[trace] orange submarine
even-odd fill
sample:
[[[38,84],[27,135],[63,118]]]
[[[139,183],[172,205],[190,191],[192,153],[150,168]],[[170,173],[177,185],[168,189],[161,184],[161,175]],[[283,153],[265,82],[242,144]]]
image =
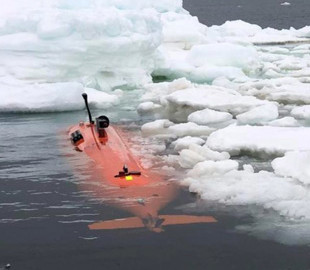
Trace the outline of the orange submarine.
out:
[[[145,227],[151,231],[158,232],[164,231],[162,226],[201,223],[213,223],[217,220],[211,216],[171,215],[159,215],[159,211],[176,197],[177,191],[177,187],[173,181],[169,181],[160,173],[142,167],[139,158],[132,153],[124,139],[126,134],[115,126],[111,126],[108,117],[104,116],[100,116],[93,121],[88,104],[87,94],[84,92],[83,96],[88,114],[89,122],[81,122],[69,129],[69,133],[70,139],[77,153],[90,162],[90,178],[100,182],[100,185],[84,184],[87,189],[91,188],[92,194],[103,199],[105,203],[128,212],[132,217],[103,221],[92,224],[87,227],[92,230],[126,229],[135,228],[141,228]]]

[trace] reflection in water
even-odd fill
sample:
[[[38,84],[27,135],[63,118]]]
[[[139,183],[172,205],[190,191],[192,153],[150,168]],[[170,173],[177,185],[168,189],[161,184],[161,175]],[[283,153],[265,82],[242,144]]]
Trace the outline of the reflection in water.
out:
[[[74,164],[78,171],[79,175],[83,175],[87,177],[80,185],[83,191],[90,192],[95,198],[100,199],[106,204],[119,208],[128,212],[135,216],[135,217],[105,221],[90,225],[89,228],[94,230],[103,229],[109,229],[140,228],[145,227],[154,232],[161,232],[164,225],[217,222],[213,217],[206,217],[179,215],[158,215],[159,211],[175,198],[177,194],[177,187],[173,182],[166,180],[164,176],[149,170],[144,169],[140,164],[138,158],[133,155],[122,138],[126,135],[119,130],[111,126],[107,128],[104,137],[100,139],[95,124],[81,123],[69,129],[69,135],[77,131],[83,136],[79,141],[74,144],[77,151],[76,154],[85,161],[84,166]]]

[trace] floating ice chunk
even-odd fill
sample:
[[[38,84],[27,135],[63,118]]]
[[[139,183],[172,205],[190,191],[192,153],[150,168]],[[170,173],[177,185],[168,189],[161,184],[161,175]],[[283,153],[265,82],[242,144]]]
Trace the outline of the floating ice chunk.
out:
[[[167,128],[173,125],[174,125],[174,123],[166,119],[161,119],[148,123],[144,124],[141,128],[143,135],[148,136],[156,135],[161,134],[167,134],[168,132]]]
[[[160,48],[161,55],[156,63],[153,74],[157,76],[162,76],[173,79],[183,77],[187,78],[194,82],[201,83],[211,82],[218,77],[225,76],[230,79],[248,80],[247,74],[254,73],[261,64],[256,49],[252,46],[244,46],[228,43],[211,43],[213,44],[195,45],[189,50],[184,50],[174,46],[163,44]]]
[[[211,163],[205,163],[200,166],[199,167],[198,171],[202,171],[202,167],[206,166],[205,170],[212,170],[213,172],[218,171],[216,172],[225,171],[231,170],[227,168],[231,168],[234,169],[238,167],[238,163],[234,161],[229,160],[230,156],[227,152],[219,152],[213,151],[207,147],[204,146],[202,147],[196,144],[191,144],[189,149],[185,149],[181,150],[179,158],[179,165],[184,168],[193,168],[196,164],[200,162],[204,162],[207,160],[211,160]],[[227,163],[215,163],[215,161],[228,161]]]
[[[168,131],[173,134],[179,137],[190,136],[207,136],[214,131],[214,129],[206,126],[200,126],[194,123],[190,122],[187,123],[177,124],[168,127]]]
[[[192,81],[198,83],[202,83],[211,82],[215,79],[219,77],[226,76],[230,79],[239,79],[246,80],[248,79],[244,72],[240,68],[227,66],[214,66],[206,64],[206,65],[192,69],[188,69],[186,66],[184,71],[180,68],[176,67],[174,74],[172,77],[176,77],[185,76],[191,80]]]
[[[293,104],[302,104],[310,102],[310,85],[307,83],[303,83],[296,78],[285,77],[281,78],[266,80],[261,80],[257,82],[251,82],[245,83],[241,85],[238,91],[241,93],[249,95],[254,95],[258,97],[274,101],[282,102],[286,104],[288,103]]]
[[[192,48],[189,53],[187,57],[189,63],[196,67],[200,67],[206,65],[206,64],[216,66],[225,66],[238,67],[244,70],[247,70],[251,67],[259,62],[257,52],[253,46],[247,47],[230,43],[214,43],[216,44],[211,44],[197,45]]]
[[[236,117],[238,121],[238,123],[245,124],[263,124],[269,121],[271,121],[277,119],[279,115],[278,112],[278,107],[274,104],[267,104],[252,109],[249,111],[242,114],[237,115]]]
[[[203,110],[197,111],[193,113],[188,116],[188,121],[193,122],[200,125],[206,125],[221,122],[229,121],[232,119],[232,115],[228,113],[224,112],[220,112],[209,109],[205,109]]]
[[[165,135],[174,137],[197,136],[208,136],[212,131],[213,133],[214,129],[204,126],[200,126],[196,124],[191,122],[179,124],[175,124],[166,119],[161,119],[148,123],[144,124],[141,128],[143,135],[147,136],[156,135]]]
[[[140,114],[151,113],[155,113],[155,112],[160,110],[162,106],[158,104],[154,104],[153,102],[144,102],[140,104],[139,105],[137,108],[138,113]]]
[[[310,128],[299,127],[299,128],[260,126],[230,126],[228,127],[217,131],[211,134],[208,139],[206,144],[212,149],[218,151],[226,151],[235,154],[241,151],[248,151],[253,153],[260,152],[273,155],[274,154],[281,155],[288,151],[297,150],[310,150],[310,141],[305,139],[310,137]]]
[[[239,165],[237,161],[231,160],[216,161],[206,160],[208,161],[199,162],[199,163],[195,165],[193,169],[189,171],[188,176],[192,177],[196,177],[210,175],[220,175],[228,172],[232,170],[237,170]]]
[[[300,106],[295,108],[291,111],[291,115],[299,119],[304,119],[309,120],[310,118],[310,105],[306,105],[304,106]]]
[[[310,197],[308,189],[304,186],[297,183],[294,179],[278,177],[272,173],[263,171],[256,173],[245,171],[232,170],[224,174],[218,175],[202,175],[198,177],[190,177],[184,180],[184,184],[188,185],[191,192],[199,193],[202,199],[209,200],[213,200],[230,205],[249,205],[254,204],[262,207],[266,209],[272,209],[276,211],[284,217],[300,219],[310,219],[310,208],[309,210]]]
[[[161,18],[163,25],[163,30],[164,42],[169,43],[183,43],[184,47],[188,47],[194,44],[205,42],[207,40],[207,36],[205,34],[207,27],[204,25],[199,23],[198,18],[185,13],[182,14],[173,12],[166,12],[168,13],[162,14]]]
[[[174,92],[166,97],[167,100],[170,104],[167,106],[175,106],[177,110],[179,106],[180,107],[188,106],[198,110],[207,108],[220,111],[229,112],[233,114],[241,113],[249,110],[252,108],[268,103],[268,102],[260,100],[254,97],[240,95],[239,93],[233,90],[221,87],[204,85],[197,87],[193,86],[187,89]]]
[[[200,155],[196,152],[188,149],[184,149],[180,152],[179,157],[179,165],[183,168],[188,168],[186,169],[192,168],[198,163],[203,161],[206,159],[201,155]]]
[[[297,179],[306,184],[310,184],[310,152],[287,152],[284,157],[279,158],[275,159],[272,163],[272,166],[276,174],[279,175],[287,177],[292,177]]]
[[[42,1],[26,1],[16,0],[14,4],[7,0],[2,0],[3,7],[0,12],[0,69],[18,79],[43,83],[45,82],[78,81],[85,77],[94,84],[86,86],[94,88],[114,88],[118,86],[129,85],[129,86],[140,85],[151,81],[151,74],[154,64],[153,54],[162,41],[162,24],[158,11],[147,7],[157,7],[164,10],[170,6],[166,3],[157,4],[150,1],[134,1],[137,6],[129,7],[129,3],[121,5],[119,1],[104,1],[100,0],[82,1],[52,1],[48,0]],[[182,12],[181,1],[174,1],[171,6],[172,10]],[[108,83],[100,85],[107,80]]]
[[[208,30],[207,34],[210,35],[222,36],[225,37],[225,36],[242,37],[255,36],[258,32],[263,31],[261,27],[257,25],[248,23],[241,20],[236,20],[234,21],[227,21],[223,24],[221,26],[217,26],[215,25],[208,28]]]
[[[308,33],[309,35],[309,29],[303,29],[297,30],[293,29],[287,30],[280,30],[269,28],[262,29],[260,26],[251,24],[238,20],[236,21],[228,21],[222,25],[218,26],[212,26],[208,28],[207,33],[208,38],[213,41],[226,42],[245,43],[268,44],[276,44],[274,45],[283,44],[290,42],[305,41]]]
[[[292,85],[283,85],[277,89],[278,90],[274,92],[270,92],[269,95],[270,99],[276,101],[282,101],[288,103],[288,102],[293,103],[306,103],[310,102],[310,86],[306,84],[298,83],[300,84]]]
[[[179,163],[179,155],[169,155],[165,156],[162,156],[162,158],[165,162],[165,164],[167,164],[171,166],[176,167]]]
[[[283,244],[293,246],[297,245],[308,246],[310,242],[310,238],[309,229],[310,227],[309,220],[302,218],[293,220],[292,218],[287,219],[283,219],[283,217],[274,215],[273,213],[267,214],[255,216],[255,222],[248,225],[237,226],[236,229],[241,232],[245,232],[260,239],[266,239],[276,241]]]
[[[161,97],[168,95],[176,91],[184,89],[190,88],[192,85],[190,81],[184,78],[180,78],[171,82],[156,83],[145,85],[144,87],[146,90],[145,94],[142,96],[141,100],[144,101],[160,102]]]
[[[65,111],[80,110],[84,108],[84,105],[80,95],[85,91],[82,85],[78,83],[51,83],[27,85],[19,84],[16,81],[16,84],[10,84],[2,85],[2,88],[0,92],[0,112],[48,112]]]
[[[269,126],[282,127],[296,127],[300,126],[300,125],[296,119],[292,117],[286,117],[272,121],[268,123]]]
[[[172,145],[173,146],[175,151],[179,151],[190,147],[190,145],[194,144],[201,145],[205,143],[205,140],[202,139],[198,137],[185,136],[187,137],[180,138],[173,142]]]
[[[250,173],[254,173],[254,169],[252,165],[248,164],[244,164],[243,166],[243,170]]]
[[[193,151],[204,157],[205,160],[210,160],[217,161],[226,160],[230,158],[230,157],[229,153],[225,152],[219,152],[211,150],[207,145],[202,146],[195,144],[193,144],[189,146],[189,150]]]
[[[282,1],[281,6],[290,6],[292,4],[288,2],[283,2]]]
[[[108,94],[104,92],[96,90],[96,89],[89,88],[85,88],[85,91],[88,95],[89,105],[92,107],[98,108],[102,109],[111,107],[115,105],[119,104],[119,97],[116,95]]]

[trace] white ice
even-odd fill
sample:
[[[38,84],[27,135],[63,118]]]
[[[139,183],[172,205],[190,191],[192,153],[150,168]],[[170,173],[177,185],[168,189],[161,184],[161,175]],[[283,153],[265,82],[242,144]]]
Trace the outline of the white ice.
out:
[[[278,107],[274,104],[266,104],[268,105],[263,105],[252,109],[247,112],[240,114],[236,116],[238,123],[243,124],[264,124],[270,121],[277,119],[279,115],[278,111]]]
[[[297,127],[301,125],[299,123],[295,118],[291,117],[283,117],[283,118],[272,121],[268,123],[269,126],[282,127]]]
[[[148,136],[163,135],[169,137],[176,137],[197,136],[206,136],[210,134],[214,129],[211,128],[206,126],[201,126],[191,122],[178,124],[174,124],[174,123],[166,119],[160,119],[153,122],[148,123],[144,124],[141,128],[142,132],[143,135]]]
[[[301,119],[310,120],[310,105],[304,105],[306,106],[295,107],[293,110],[292,108],[291,115],[294,117],[298,119]]]
[[[176,151],[180,151],[184,149],[186,149],[190,147],[190,145],[194,144],[201,145],[205,143],[205,140],[202,139],[198,137],[185,136],[187,137],[180,138],[173,142],[172,145],[174,146],[174,150]]]
[[[284,157],[278,158],[274,160],[273,159],[272,166],[276,174],[279,175],[286,177],[292,177],[299,180],[300,181],[305,184],[310,184],[310,169],[309,165],[310,159],[310,152],[306,151],[296,151],[292,152],[287,152]]]
[[[208,169],[209,163],[201,164],[202,168],[198,165],[189,173],[189,177],[185,179],[183,183],[189,186],[191,192],[199,193],[202,199],[221,202],[227,205],[234,205],[238,206],[247,205],[254,205],[262,207],[267,210],[271,209],[278,212],[282,216],[298,220],[310,220],[310,208],[308,207],[310,200],[309,192],[307,187],[301,185],[292,178],[285,178],[277,176],[270,172],[262,171],[258,173],[254,173],[246,171],[237,171],[229,164],[224,164],[217,169],[217,174],[213,173],[213,169]]]
[[[206,109],[207,108],[220,111],[228,112],[233,114],[237,114],[245,112],[255,107],[269,103],[250,96],[244,96],[235,91],[234,90],[222,87],[205,85],[195,86],[197,85],[192,85],[192,87],[182,90],[176,91],[169,95],[164,98],[169,102],[168,106],[177,109],[183,106],[187,106],[196,110]]]
[[[271,155],[283,155],[286,151],[298,150],[302,151],[306,150],[310,150],[310,141],[305,138],[310,138],[310,128],[302,127],[283,127],[261,126],[229,126],[229,127],[216,131],[210,135],[207,141],[207,145],[212,149],[219,151],[225,151],[236,154],[242,151],[246,151],[254,153],[261,152]]]
[[[209,109],[205,109],[203,110],[197,111],[192,113],[188,116],[188,120],[189,122],[193,122],[197,124],[204,125],[212,124],[222,122],[229,121],[232,119],[232,115],[228,113],[224,112],[220,112],[213,110]]]

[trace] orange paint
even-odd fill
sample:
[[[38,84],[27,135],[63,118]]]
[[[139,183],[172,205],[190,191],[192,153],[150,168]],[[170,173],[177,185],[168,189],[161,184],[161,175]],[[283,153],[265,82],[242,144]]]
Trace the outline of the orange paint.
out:
[[[81,123],[70,128],[69,134],[79,130],[84,138],[74,144],[80,155],[84,153],[89,162],[89,166],[90,182],[82,184],[83,189],[90,190],[95,197],[104,199],[105,202],[113,206],[127,211],[137,217],[131,217],[127,218],[101,222],[90,225],[89,228],[94,230],[103,229],[137,228],[146,227],[151,230],[157,232],[162,231],[162,226],[168,225],[217,222],[213,217],[202,217],[181,215],[175,216],[163,215],[159,216],[157,212],[175,198],[177,192],[177,188],[175,184],[164,179],[164,176],[142,167],[138,158],[134,156],[123,139],[125,135],[123,132],[121,137],[121,131],[111,125],[105,129],[104,137],[99,137],[95,124]],[[129,172],[140,172],[140,175],[132,174],[122,175],[124,165],[126,165]],[[114,176],[121,174],[118,178]]]

